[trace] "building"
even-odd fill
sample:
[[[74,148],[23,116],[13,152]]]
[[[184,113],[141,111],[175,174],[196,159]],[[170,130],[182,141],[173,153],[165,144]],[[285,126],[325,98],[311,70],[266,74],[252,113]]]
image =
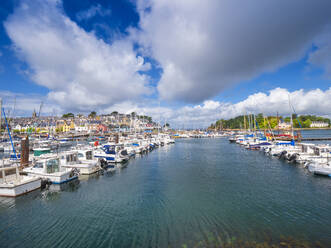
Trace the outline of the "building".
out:
[[[65,132],[74,131],[75,129],[75,125],[73,120],[61,120],[57,122],[56,127],[60,132]]]
[[[291,123],[280,121],[279,122],[276,128],[279,129],[291,129]]]
[[[329,127],[329,123],[325,122],[313,121],[310,125],[311,128],[325,128]]]
[[[108,132],[108,127],[107,126],[103,124],[99,124],[98,127],[98,131],[101,132]]]

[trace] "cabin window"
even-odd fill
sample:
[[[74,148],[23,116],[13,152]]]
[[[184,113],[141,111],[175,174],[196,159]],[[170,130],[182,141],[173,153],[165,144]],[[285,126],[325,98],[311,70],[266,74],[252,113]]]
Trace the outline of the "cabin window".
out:
[[[46,169],[47,173],[52,173],[59,172],[59,161],[56,159],[51,159],[53,160],[48,160],[46,163]]]
[[[87,151],[86,154],[86,159],[88,160],[92,160],[92,151]]]
[[[39,162],[35,163],[36,164],[32,167],[37,168],[43,168],[43,163],[42,162]]]
[[[85,157],[84,156],[84,154],[80,153],[78,153],[78,157],[81,158]]]
[[[69,162],[73,162],[77,161],[77,154],[69,154],[67,155],[66,156],[66,161]]]

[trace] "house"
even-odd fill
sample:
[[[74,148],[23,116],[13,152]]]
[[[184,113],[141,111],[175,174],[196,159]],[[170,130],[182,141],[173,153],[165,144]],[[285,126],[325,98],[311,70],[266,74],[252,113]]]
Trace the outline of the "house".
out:
[[[99,124],[98,127],[98,131],[101,132],[108,132],[108,127],[107,126],[103,124]]]
[[[325,122],[313,121],[310,125],[311,128],[324,128],[329,127],[329,123]]]
[[[280,121],[279,122],[276,128],[279,129],[291,129],[292,125],[291,127],[291,123]]]
[[[60,120],[59,122],[58,120],[56,127],[59,131],[63,132],[67,132],[75,130],[75,125],[74,121],[68,120]]]
[[[22,130],[22,126],[20,124],[16,124],[18,125],[14,126],[14,130],[22,131],[20,130]]]

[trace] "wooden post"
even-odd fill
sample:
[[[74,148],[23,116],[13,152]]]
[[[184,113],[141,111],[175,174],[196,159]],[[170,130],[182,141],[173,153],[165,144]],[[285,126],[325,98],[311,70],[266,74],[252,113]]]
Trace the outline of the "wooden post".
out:
[[[27,135],[26,138],[21,140],[21,167],[23,168],[27,166],[28,166],[29,162],[29,140]]]
[[[302,141],[302,135],[300,130],[298,130],[297,133],[297,141],[300,142]]]

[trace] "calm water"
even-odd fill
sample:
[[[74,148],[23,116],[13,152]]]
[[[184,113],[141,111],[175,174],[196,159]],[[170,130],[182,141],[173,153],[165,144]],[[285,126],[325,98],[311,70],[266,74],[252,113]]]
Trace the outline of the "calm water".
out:
[[[0,241],[1,247],[135,247],[178,247],[185,244],[190,247],[199,242],[208,242],[215,239],[230,240],[238,239],[263,241],[270,238],[277,239],[283,235],[310,241],[320,241],[324,244],[331,245],[331,179],[312,176],[302,168],[265,156],[259,152],[246,150],[234,144],[229,144],[227,139],[189,139],[177,141],[175,145],[160,148],[144,156],[130,161],[127,168],[118,171],[114,174],[105,174],[83,179],[69,185],[62,189],[53,189],[40,191],[15,199],[0,199]]]

